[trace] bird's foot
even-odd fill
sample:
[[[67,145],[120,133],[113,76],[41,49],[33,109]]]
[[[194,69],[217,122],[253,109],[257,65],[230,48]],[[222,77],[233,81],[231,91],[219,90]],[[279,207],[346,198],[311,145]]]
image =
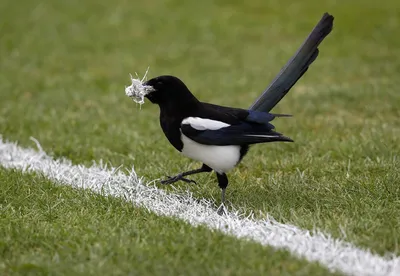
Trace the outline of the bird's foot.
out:
[[[161,184],[165,184],[165,185],[174,183],[178,181],[183,181],[187,183],[192,183],[197,184],[194,180],[188,179],[183,177],[183,174],[177,174],[179,175],[171,176],[173,177],[169,176],[168,175],[168,179],[164,180],[161,181]]]
[[[221,204],[217,210],[217,214],[221,216],[223,215],[227,215],[228,213],[228,211],[224,204]]]
[[[223,215],[227,215],[228,213],[228,211],[226,207],[225,206],[225,199],[226,187],[221,189],[221,203],[220,207],[217,210],[217,214],[222,216]]]

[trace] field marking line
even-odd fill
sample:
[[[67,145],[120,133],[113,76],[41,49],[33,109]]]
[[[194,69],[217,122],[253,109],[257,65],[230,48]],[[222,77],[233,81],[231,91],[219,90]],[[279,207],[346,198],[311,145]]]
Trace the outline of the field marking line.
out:
[[[100,194],[123,198],[137,206],[145,208],[159,215],[178,218],[194,226],[203,225],[213,230],[217,230],[231,236],[250,240],[279,249],[284,249],[299,257],[320,263],[331,271],[337,271],[349,275],[388,275],[392,276],[400,275],[400,257],[396,256],[383,257],[372,253],[367,249],[361,249],[348,242],[333,238],[329,235],[316,231],[303,230],[295,226],[277,222],[271,218],[263,220],[257,220],[251,217],[245,217],[240,215],[239,211],[232,211],[227,215],[221,216],[217,214],[210,201],[194,199],[189,192],[183,195],[168,193],[153,186],[145,184],[142,178],[138,177],[133,169],[127,174],[115,167],[108,167],[101,162],[88,167],[81,165],[73,165],[68,159],[54,159],[45,153],[38,144],[39,151],[20,147],[15,143],[4,141],[0,134],[0,166],[10,169],[17,169],[27,173],[36,172],[57,183],[78,188],[88,189]]]

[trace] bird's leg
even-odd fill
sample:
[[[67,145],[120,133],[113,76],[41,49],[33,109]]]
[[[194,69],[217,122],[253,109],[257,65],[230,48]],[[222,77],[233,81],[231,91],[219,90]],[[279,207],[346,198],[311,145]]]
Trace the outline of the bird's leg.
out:
[[[210,172],[212,169],[206,165],[204,163],[201,168],[184,172],[168,178],[169,179],[163,180],[162,179],[161,184],[171,184],[176,182],[180,180],[188,183],[192,183],[196,184],[197,183],[193,180],[191,180],[184,177],[186,176],[196,174],[204,172]]]
[[[226,187],[225,189],[221,189],[221,201],[223,205],[225,202],[225,195]]]
[[[219,174],[221,173],[215,173],[217,174],[218,184],[221,189],[221,204],[219,208],[217,209],[217,213],[220,215],[227,214],[227,211],[225,205],[225,195],[226,189],[228,185],[228,179],[226,174],[225,173]]]

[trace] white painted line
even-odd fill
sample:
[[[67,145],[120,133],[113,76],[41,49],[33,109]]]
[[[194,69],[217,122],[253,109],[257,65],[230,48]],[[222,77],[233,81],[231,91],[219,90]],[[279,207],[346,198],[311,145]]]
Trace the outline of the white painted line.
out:
[[[203,200],[199,201],[193,198],[189,193],[185,195],[176,195],[167,193],[154,187],[145,185],[132,170],[128,176],[116,168],[108,168],[102,165],[94,165],[89,168],[79,165],[73,165],[67,160],[54,160],[39,148],[39,152],[29,149],[22,148],[13,143],[5,142],[0,136],[0,165],[6,168],[14,168],[27,172],[38,172],[57,182],[79,188],[89,189],[101,194],[122,197],[136,205],[146,208],[160,215],[177,217],[193,225],[205,225],[211,229],[218,230],[232,236],[250,239],[261,244],[288,250],[293,254],[311,261],[316,261],[332,271],[338,271],[350,275],[388,275],[392,276],[400,275],[400,258],[395,256],[385,258],[372,253],[368,250],[358,248],[350,243],[338,240],[318,232],[311,232],[297,228],[296,226],[279,223],[270,218],[266,220],[257,220],[240,216],[237,212],[232,212],[228,215],[222,216],[217,215],[210,202]]]

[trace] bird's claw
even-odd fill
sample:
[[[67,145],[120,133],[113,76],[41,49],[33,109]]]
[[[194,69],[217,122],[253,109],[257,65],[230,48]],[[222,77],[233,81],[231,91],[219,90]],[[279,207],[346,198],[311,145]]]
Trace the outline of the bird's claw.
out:
[[[184,178],[179,179],[187,183],[190,183],[197,184],[196,181],[190,179]]]
[[[179,174],[175,176],[168,176],[168,179],[164,180],[161,181],[161,184],[165,184],[166,185],[174,183],[178,181],[183,181],[187,183],[190,183],[197,184],[194,180],[188,179],[183,177],[182,174]]]
[[[228,213],[227,209],[223,203],[222,203],[217,210],[217,214],[221,216],[225,215],[229,214]]]

